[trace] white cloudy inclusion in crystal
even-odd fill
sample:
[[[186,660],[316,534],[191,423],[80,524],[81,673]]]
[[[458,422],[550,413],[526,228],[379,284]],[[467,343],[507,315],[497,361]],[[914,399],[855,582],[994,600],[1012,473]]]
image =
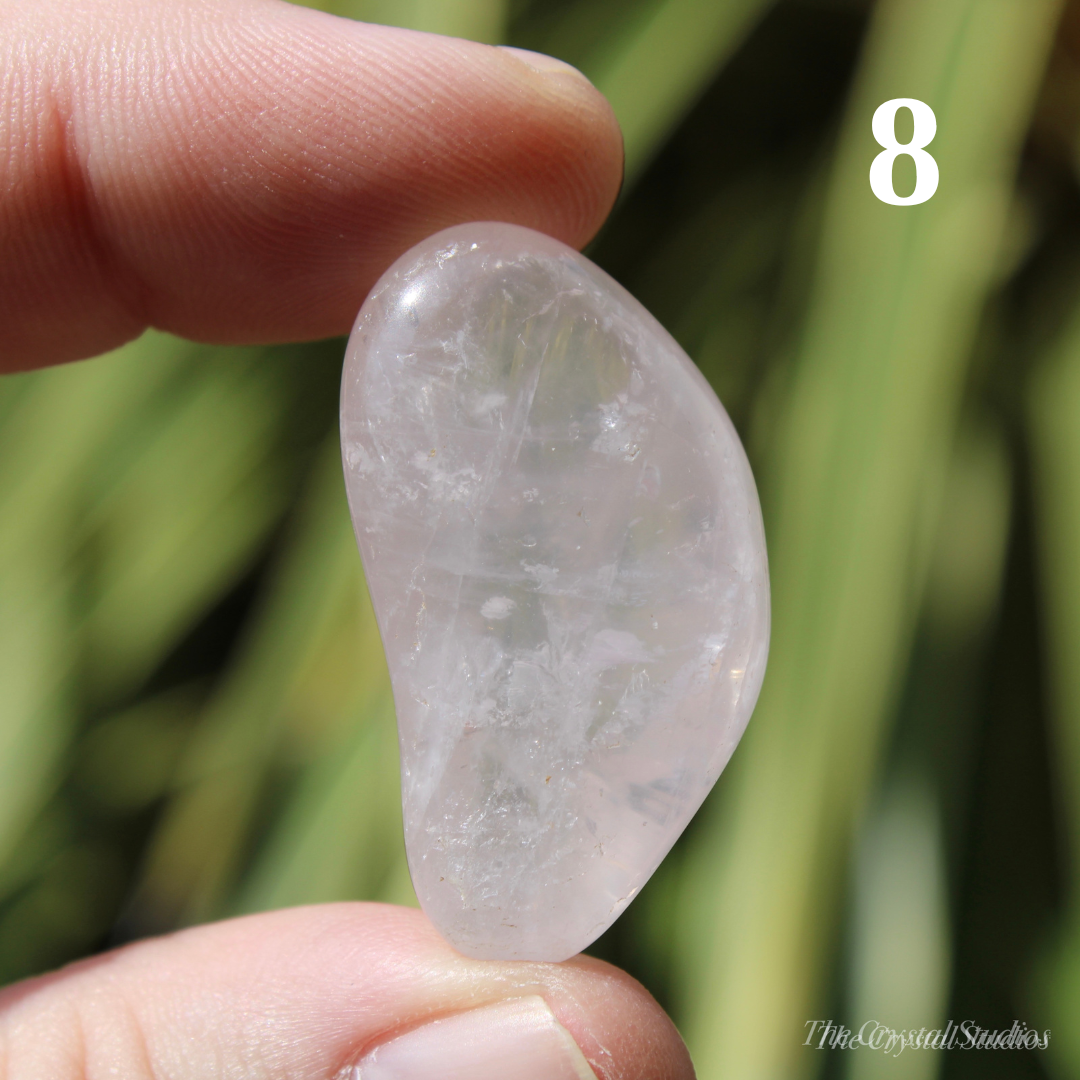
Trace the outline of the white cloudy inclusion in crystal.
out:
[[[769,601],[766,553],[756,489],[742,446],[716,395],[673,339],[635,299],[585,257],[549,237],[508,224],[474,223],[441,231],[408,252],[386,272],[364,304],[349,342],[342,387],[341,428],[349,502],[391,673],[400,737],[406,848],[416,893],[433,924],[462,952],[480,958],[562,960],[583,949],[613,922],[648,879],[712,787],[746,726],[761,684],[768,647]]]

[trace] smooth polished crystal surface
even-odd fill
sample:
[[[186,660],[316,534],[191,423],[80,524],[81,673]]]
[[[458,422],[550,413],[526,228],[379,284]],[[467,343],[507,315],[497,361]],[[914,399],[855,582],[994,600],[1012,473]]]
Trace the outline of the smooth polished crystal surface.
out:
[[[503,223],[473,223],[441,231],[408,252],[388,270],[364,304],[347,348],[340,425],[350,507],[391,673],[400,737],[406,847],[415,890],[427,915],[458,950],[479,958],[562,960],[583,949],[612,923],[648,879],[712,787],[743,731],[759,692],[768,648],[769,602],[766,554],[755,483],[738,437],[711,388],[672,338],[636,300],[585,257],[547,236]]]

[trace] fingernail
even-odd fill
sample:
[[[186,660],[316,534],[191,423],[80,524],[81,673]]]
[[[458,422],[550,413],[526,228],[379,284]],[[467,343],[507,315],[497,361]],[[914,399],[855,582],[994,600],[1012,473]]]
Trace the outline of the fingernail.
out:
[[[570,75],[592,86],[592,84],[580,70],[569,64],[550,55],[510,46],[498,46],[501,50],[514,56],[533,70],[541,74],[559,74]]]
[[[598,1080],[571,1036],[540,996],[531,996],[480,1008],[437,1020],[383,1043],[365,1055],[349,1080]]]

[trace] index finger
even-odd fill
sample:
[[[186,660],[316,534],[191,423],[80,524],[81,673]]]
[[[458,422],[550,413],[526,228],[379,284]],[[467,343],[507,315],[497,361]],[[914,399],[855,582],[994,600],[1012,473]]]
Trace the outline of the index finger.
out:
[[[535,227],[577,247],[590,240],[611,207],[621,179],[621,136],[604,97],[568,65],[461,40],[361,24],[273,0],[161,0],[151,5],[132,0],[0,0],[0,370],[13,370],[87,356],[118,346],[150,325],[198,340],[253,343],[314,338],[346,332],[372,282],[397,255],[431,232],[464,220],[497,219]]]

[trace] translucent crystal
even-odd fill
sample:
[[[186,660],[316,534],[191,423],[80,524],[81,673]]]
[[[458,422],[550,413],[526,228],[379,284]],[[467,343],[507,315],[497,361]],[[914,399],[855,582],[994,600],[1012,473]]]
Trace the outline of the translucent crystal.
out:
[[[713,391],[674,340],[634,298],[586,258],[551,238],[508,224],[474,223],[441,231],[408,252],[388,270],[364,304],[349,343],[343,379],[341,425],[349,502],[392,677],[399,726],[406,847],[415,889],[425,911],[451,944],[473,957],[558,961],[583,949],[614,921],[650,876],[719,777],[747,723],[762,681],[770,632],[767,563],[756,487],[739,439]]]

